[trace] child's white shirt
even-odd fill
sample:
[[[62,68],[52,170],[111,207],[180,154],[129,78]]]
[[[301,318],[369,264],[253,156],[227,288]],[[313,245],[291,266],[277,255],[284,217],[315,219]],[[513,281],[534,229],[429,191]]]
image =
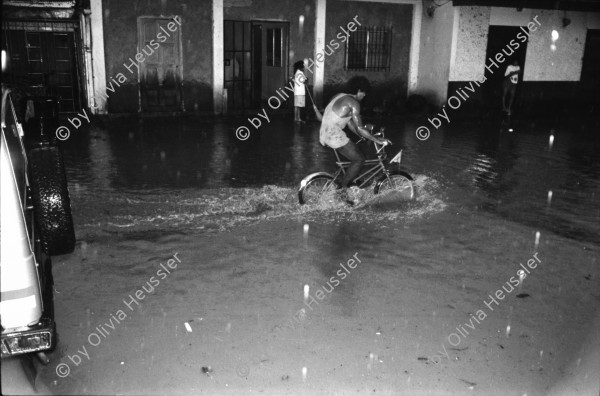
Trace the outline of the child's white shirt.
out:
[[[304,96],[305,94],[305,85],[306,77],[304,73],[300,70],[297,70],[294,77],[294,95],[299,96]]]

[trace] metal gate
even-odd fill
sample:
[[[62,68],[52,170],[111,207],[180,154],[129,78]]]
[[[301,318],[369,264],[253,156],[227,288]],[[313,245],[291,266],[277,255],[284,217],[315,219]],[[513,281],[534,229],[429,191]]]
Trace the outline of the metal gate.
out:
[[[3,22],[3,32],[4,38],[2,47],[7,49],[9,65],[7,72],[3,79],[13,85],[24,89],[29,95],[44,96],[54,96],[58,98],[61,112],[76,112],[82,108],[81,63],[79,57],[79,26],[77,21],[10,21]]]
[[[228,109],[235,110],[247,109],[253,106],[252,99],[253,84],[252,71],[252,46],[251,42],[252,34],[250,21],[244,21],[224,20],[224,85],[227,91],[227,105]]]

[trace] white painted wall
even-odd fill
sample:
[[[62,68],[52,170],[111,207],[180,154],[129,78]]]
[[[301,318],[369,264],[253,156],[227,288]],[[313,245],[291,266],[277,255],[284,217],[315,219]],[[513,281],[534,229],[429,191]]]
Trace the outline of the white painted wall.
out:
[[[450,70],[452,35],[454,20],[454,10],[452,3],[448,3],[435,10],[433,17],[429,17],[426,13],[421,12],[420,36],[418,57],[417,84],[413,92],[422,95],[431,103],[436,106],[441,106],[446,99],[447,93],[448,81]]]
[[[490,8],[477,6],[455,7],[454,25],[452,37],[453,39],[449,81],[465,81],[482,80],[486,58],[486,54],[490,16]]]
[[[212,55],[213,63],[213,105],[215,114],[221,114],[223,110],[224,94],[224,19],[223,0],[213,0],[212,4],[213,26],[213,51]]]
[[[523,9],[522,11],[518,11],[514,8],[492,7],[490,11],[490,18],[489,25],[514,26],[526,26],[536,14],[530,9]]]
[[[316,3],[315,40],[313,59],[317,58],[317,53],[322,51],[325,42],[326,24],[326,10],[327,0],[317,0]],[[323,62],[323,67],[316,67],[314,71],[314,98],[318,106],[323,106],[323,93],[325,65],[326,62]]]
[[[590,13],[569,11],[524,9],[520,12],[513,8],[489,7],[455,7],[455,27],[452,35],[453,39],[449,81],[465,81],[482,80],[486,61],[487,37],[489,25],[511,26],[526,26],[536,15],[541,24],[529,37],[523,75],[523,81],[579,81],[580,77],[586,37],[588,28],[600,28],[600,13]],[[559,39],[552,42],[552,30],[558,31]],[[565,16],[572,21],[567,27],[563,27],[563,20]]]
[[[103,30],[103,15],[102,0],[90,0],[90,6],[91,12],[90,16],[91,30],[92,73],[93,79],[92,83],[93,87],[93,98],[90,98],[93,104],[91,109],[94,114],[107,114],[106,81],[104,35]]]
[[[423,6],[422,1],[418,0],[413,3],[412,28],[410,52],[409,74],[408,79],[408,95],[409,95],[418,90],[418,78],[420,55],[420,45],[422,28],[421,26],[423,15]]]
[[[567,17],[572,21],[567,27],[563,27],[563,18],[566,13],[549,10],[535,11],[541,24],[537,31],[531,34],[528,43],[523,81],[579,81],[581,73],[587,30],[585,13],[579,12],[566,12]],[[553,44],[552,35],[553,30],[558,31],[559,37]]]
[[[524,71],[524,81],[579,81],[581,72],[582,62],[588,25],[600,24],[600,14],[568,11],[524,9],[520,12],[514,9],[492,8],[491,13],[490,24],[494,25],[515,26],[525,26],[536,16],[541,25],[529,38]],[[554,29],[558,32],[559,38],[553,43],[551,34]],[[571,21],[568,27],[563,27],[563,17],[568,17]]]

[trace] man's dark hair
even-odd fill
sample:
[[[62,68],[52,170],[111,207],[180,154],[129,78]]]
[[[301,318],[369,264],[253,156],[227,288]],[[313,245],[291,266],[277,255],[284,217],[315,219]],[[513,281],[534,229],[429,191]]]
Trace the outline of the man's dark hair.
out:
[[[350,79],[347,84],[349,94],[356,94],[359,90],[365,93],[369,92],[371,87],[369,81],[366,77],[362,76],[355,76]]]
[[[295,62],[293,66],[294,68],[294,74],[295,74],[297,70],[304,70],[304,64],[303,60],[302,60]]]

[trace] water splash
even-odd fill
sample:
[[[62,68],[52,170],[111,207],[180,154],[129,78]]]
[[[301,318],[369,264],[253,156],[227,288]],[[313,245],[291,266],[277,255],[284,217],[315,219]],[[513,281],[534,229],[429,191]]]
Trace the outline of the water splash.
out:
[[[334,192],[324,194],[319,202],[313,205],[299,205],[296,187],[265,186],[260,188],[230,188],[195,190],[191,189],[162,191],[135,190],[120,194],[113,191],[83,191],[79,197],[81,213],[75,218],[86,218],[86,224],[76,224],[82,232],[92,234],[122,232],[125,228],[127,232],[166,231],[218,232],[267,220],[284,219],[298,219],[304,222],[304,236],[306,240],[310,227],[306,227],[310,221],[329,224],[350,219],[367,223],[376,224],[387,221],[407,223],[443,211],[447,204],[442,200],[439,184],[436,180],[420,174],[414,181],[416,197],[410,201],[395,199],[386,201],[386,197],[395,197],[393,191],[377,196],[377,202],[370,201],[373,189],[363,190],[364,198],[361,205],[351,207],[334,196]]]

